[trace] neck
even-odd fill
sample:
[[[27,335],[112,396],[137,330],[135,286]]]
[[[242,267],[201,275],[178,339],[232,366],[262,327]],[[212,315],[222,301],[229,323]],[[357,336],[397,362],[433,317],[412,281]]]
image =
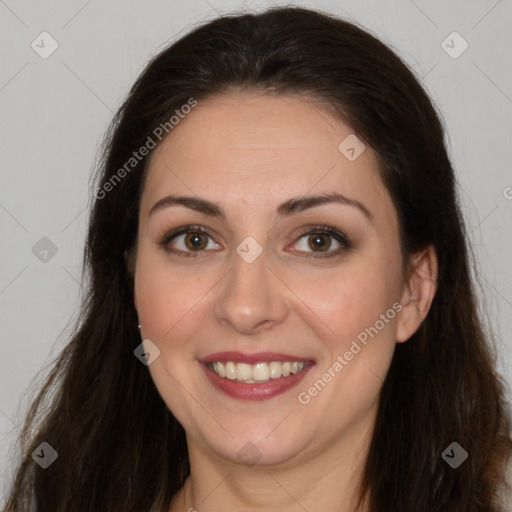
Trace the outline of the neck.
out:
[[[354,512],[357,499],[357,495],[367,457],[373,426],[363,429],[354,429],[341,440],[307,461],[291,459],[278,465],[258,466],[246,466],[223,459],[206,451],[192,439],[187,438],[191,468],[191,473],[184,486],[174,498],[169,512],[222,512],[226,510],[275,512],[313,510],[335,510],[339,512]],[[359,511],[366,512],[368,508],[364,506]]]

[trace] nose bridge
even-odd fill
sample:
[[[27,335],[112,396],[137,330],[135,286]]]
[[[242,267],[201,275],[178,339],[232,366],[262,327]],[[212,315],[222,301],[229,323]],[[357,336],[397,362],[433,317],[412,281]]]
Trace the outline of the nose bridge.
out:
[[[224,286],[215,306],[216,316],[221,323],[228,324],[239,332],[250,333],[254,331],[259,327],[281,322],[287,315],[287,307],[282,285],[275,277],[269,268],[269,258],[261,246],[256,247],[254,240],[246,239],[238,247],[233,259],[233,265],[224,282]]]

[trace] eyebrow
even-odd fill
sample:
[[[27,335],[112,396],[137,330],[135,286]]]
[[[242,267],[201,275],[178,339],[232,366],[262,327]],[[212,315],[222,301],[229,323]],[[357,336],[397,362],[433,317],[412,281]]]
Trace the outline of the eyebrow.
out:
[[[280,218],[289,216],[302,211],[323,205],[335,203],[353,207],[362,212],[367,219],[373,223],[374,217],[365,205],[358,201],[347,197],[338,193],[329,193],[320,195],[304,196],[290,199],[281,204],[277,209],[277,217]],[[162,198],[155,203],[150,210],[148,216],[150,216],[163,209],[172,206],[180,205],[208,216],[225,219],[226,215],[224,209],[219,205],[213,202],[197,197],[168,195]]]

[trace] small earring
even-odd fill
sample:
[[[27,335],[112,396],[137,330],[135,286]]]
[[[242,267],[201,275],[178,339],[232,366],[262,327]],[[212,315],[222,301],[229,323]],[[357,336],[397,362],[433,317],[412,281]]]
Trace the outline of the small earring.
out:
[[[141,329],[141,324],[138,324],[138,329]]]

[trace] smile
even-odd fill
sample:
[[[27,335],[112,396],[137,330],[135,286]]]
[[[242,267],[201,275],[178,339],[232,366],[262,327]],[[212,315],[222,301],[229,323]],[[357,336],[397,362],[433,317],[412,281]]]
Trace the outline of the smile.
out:
[[[251,354],[232,351],[225,351],[211,354],[198,361],[203,369],[208,380],[214,388],[226,395],[236,399],[254,401],[267,400],[284,393],[299,384],[316,364],[314,360],[289,354],[270,352],[260,352]]]

